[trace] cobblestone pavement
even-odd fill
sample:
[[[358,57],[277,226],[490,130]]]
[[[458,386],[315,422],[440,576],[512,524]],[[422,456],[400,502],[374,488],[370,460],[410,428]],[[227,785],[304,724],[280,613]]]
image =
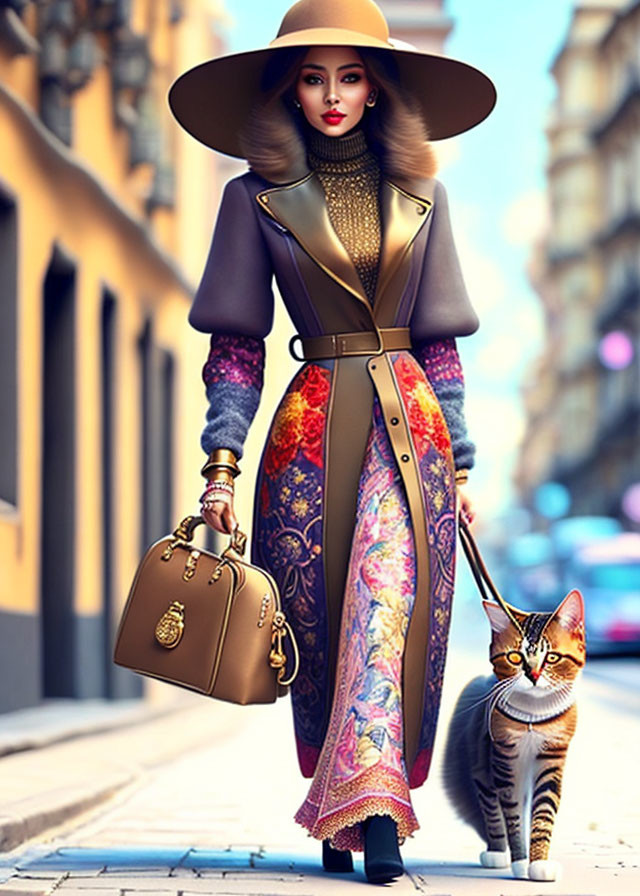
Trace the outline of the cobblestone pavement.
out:
[[[200,713],[216,721],[212,742],[145,772],[103,807],[0,859],[0,894],[90,896],[219,894],[317,896],[367,889],[359,856],[354,875],[325,875],[320,868],[319,847],[291,820],[308,787],[297,773],[288,700],[281,700],[276,707],[234,707],[202,699]],[[563,878],[554,884],[511,880],[503,871],[486,871],[475,862],[481,846],[475,834],[456,819],[442,793],[437,765],[425,787],[413,792],[415,810],[423,827],[402,847],[408,874],[391,886],[394,894],[423,893],[433,896],[538,896],[542,893],[569,896],[629,896],[640,893],[638,850],[640,843],[640,795],[636,759],[640,728],[638,696],[600,675],[586,678],[580,701],[580,726],[569,754],[563,799],[552,846],[553,855],[564,864]],[[457,653],[450,662],[446,680],[443,722],[464,680],[484,669],[483,661]],[[167,718],[165,735],[155,722],[157,736],[171,738],[176,725],[195,723],[193,714]],[[105,748],[126,755],[129,732],[123,731],[120,740],[111,735]]]

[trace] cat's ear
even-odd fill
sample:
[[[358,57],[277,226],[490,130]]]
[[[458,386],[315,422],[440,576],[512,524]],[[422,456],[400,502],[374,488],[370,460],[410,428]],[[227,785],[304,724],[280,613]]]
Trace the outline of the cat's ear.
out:
[[[584,622],[584,602],[581,593],[577,590],[572,590],[565,598],[553,614],[552,619],[562,626],[567,631],[572,632],[582,629]]]
[[[502,633],[510,627],[512,623],[505,611],[497,604],[489,601],[483,601],[483,606],[489,619],[492,631],[498,634]]]

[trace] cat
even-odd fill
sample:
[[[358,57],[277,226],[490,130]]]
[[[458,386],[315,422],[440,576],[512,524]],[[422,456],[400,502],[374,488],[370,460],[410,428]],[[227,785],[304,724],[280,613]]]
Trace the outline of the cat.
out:
[[[513,877],[541,881],[555,880],[560,875],[561,865],[548,859],[549,846],[559,802],[567,748],[576,729],[577,712],[575,686],[585,661],[584,606],[581,594],[574,589],[552,613],[527,613],[505,603],[505,608],[488,601],[482,601],[492,628],[490,657],[495,674],[474,679],[462,690],[449,726],[444,759],[444,781],[446,793],[461,817],[481,835],[488,847],[479,857],[483,867],[504,868],[511,864]]]

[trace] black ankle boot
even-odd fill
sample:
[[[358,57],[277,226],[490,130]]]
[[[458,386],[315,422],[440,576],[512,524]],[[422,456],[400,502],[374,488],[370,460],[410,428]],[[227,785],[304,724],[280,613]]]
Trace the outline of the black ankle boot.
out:
[[[328,872],[347,873],[353,871],[353,863],[351,851],[345,851],[334,849],[330,844],[328,839],[322,841],[322,860],[324,870]]]
[[[404,869],[398,845],[396,822],[388,815],[375,815],[367,818],[362,824],[364,836],[364,863],[367,880],[371,883],[384,883],[392,881],[404,874]]]

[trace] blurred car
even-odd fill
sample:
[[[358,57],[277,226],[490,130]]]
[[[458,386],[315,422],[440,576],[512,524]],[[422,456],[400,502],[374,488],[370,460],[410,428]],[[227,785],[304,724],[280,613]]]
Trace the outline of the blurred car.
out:
[[[565,517],[553,523],[548,534],[539,532],[526,533],[510,539],[506,545],[505,568],[502,583],[505,596],[514,605],[528,612],[552,612],[575,585],[570,564],[577,551],[586,545],[621,534],[624,528],[616,518],[598,515]]]
[[[577,549],[594,542],[623,533],[623,526],[617,518],[599,515],[583,515],[579,516],[568,517],[558,520],[551,525],[549,535],[552,541],[555,558],[560,568],[570,559]]]
[[[547,612],[558,606],[561,587],[552,542],[546,534],[533,532],[520,535],[510,540],[506,546],[505,567],[502,578],[502,589],[505,597],[511,604],[525,611]]]
[[[580,548],[568,559],[565,571],[566,581],[582,592],[585,602],[585,624],[588,655],[625,653],[630,654],[640,654],[640,534],[626,532],[593,542]]]

